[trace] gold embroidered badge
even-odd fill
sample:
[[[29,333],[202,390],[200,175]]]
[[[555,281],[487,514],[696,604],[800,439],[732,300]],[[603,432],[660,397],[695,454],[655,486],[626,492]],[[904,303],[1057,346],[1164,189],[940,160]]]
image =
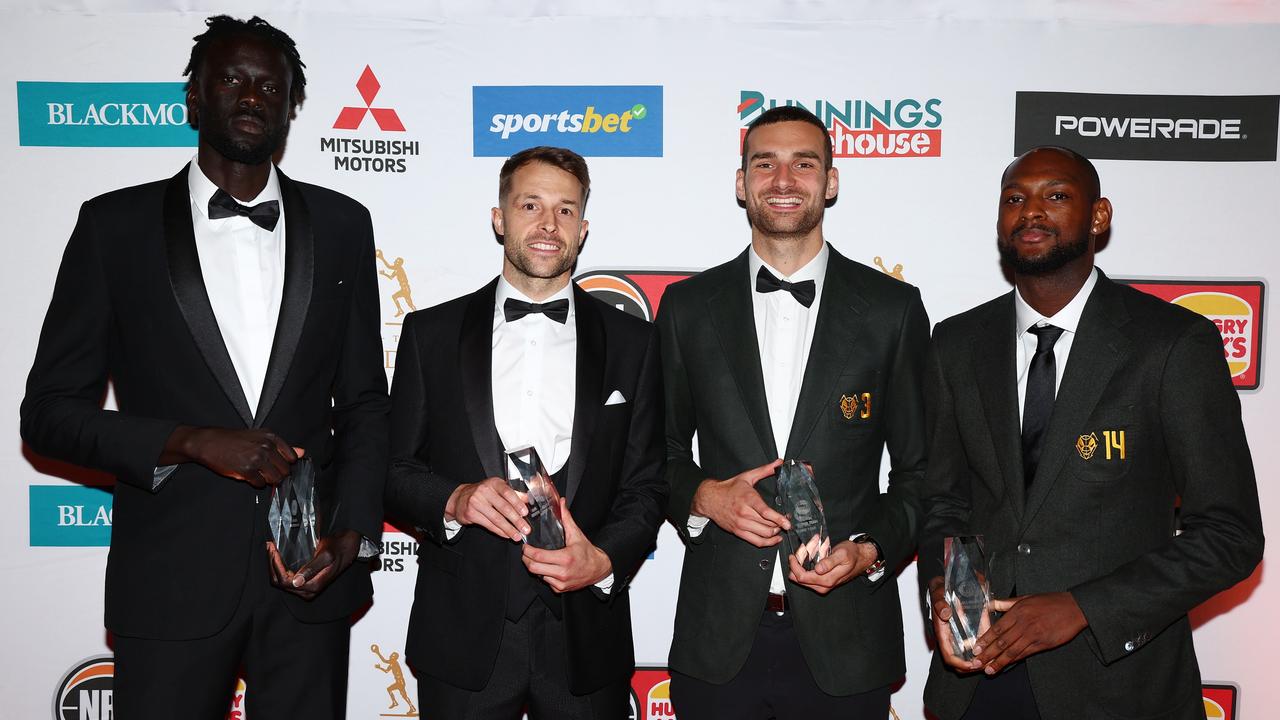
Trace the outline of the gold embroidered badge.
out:
[[[1087,461],[1093,457],[1098,446],[1098,440],[1095,433],[1091,433],[1088,435],[1080,435],[1077,441],[1075,447],[1081,458]]]
[[[842,394],[840,401],[840,410],[845,420],[853,420],[856,416],[860,419],[869,419],[871,415],[871,393],[861,393],[861,395],[854,393],[851,395]]]

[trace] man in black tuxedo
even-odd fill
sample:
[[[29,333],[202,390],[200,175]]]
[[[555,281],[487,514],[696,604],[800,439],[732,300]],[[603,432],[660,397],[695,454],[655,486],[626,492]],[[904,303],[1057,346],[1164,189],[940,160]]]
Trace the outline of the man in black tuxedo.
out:
[[[192,52],[186,105],[200,138],[196,160],[170,179],[119,190],[85,202],[65,252],[22,404],[22,436],[36,452],[115,474],[114,524],[106,578],[106,625],[115,640],[115,710],[120,717],[140,718],[225,717],[238,667],[246,671],[248,713],[256,717],[343,717],[350,615],[369,601],[372,589],[366,564],[348,568],[355,558],[376,553],[386,461],[386,378],[382,365],[370,214],[356,201],[323,188],[291,181],[271,163],[306,92],[302,63],[291,38],[257,17],[245,22],[220,15],[209,19]],[[287,571],[267,544],[267,513],[271,491],[303,453],[314,462],[321,494],[320,540],[312,560],[295,573]],[[101,408],[107,380],[112,380],[119,411]]]
[[[1090,161],[1065,148],[1043,147],[1019,156],[1004,172],[996,230],[1002,259],[1013,272],[1016,290],[938,324],[929,363],[930,451],[919,573],[928,591],[937,646],[924,701],[941,719],[1060,720],[1097,717],[1204,718],[1200,679],[1187,614],[1193,607],[1248,576],[1262,558],[1263,537],[1254,472],[1219,333],[1209,319],[1113,281],[1094,266],[1095,244],[1111,223],[1112,205],[1101,195],[1097,173]],[[951,651],[950,612],[943,598],[943,538],[980,533],[993,560],[990,583],[1000,618],[977,638],[974,661],[964,661]]]
[[[900,606],[893,571],[914,556],[918,517],[917,487],[924,473],[925,447],[921,376],[929,326],[917,288],[843,257],[824,241],[823,209],[838,196],[838,173],[832,165],[830,139],[821,121],[802,108],[782,107],[764,112],[747,130],[736,188],[752,228],[752,245],[735,259],[667,289],[657,318],[662,339],[671,520],[687,543],[670,658],[673,703],[682,720],[839,717],[884,719],[889,713],[890,685],[905,672]],[[812,464],[833,546],[829,556],[810,571],[780,552],[780,532],[790,524],[779,511],[774,474],[782,454]],[[888,491],[879,490],[880,461],[887,444],[891,462]],[[692,437],[697,432],[699,461],[694,463]]]
[[[575,152],[539,146],[513,155],[500,170],[499,206],[492,211],[493,228],[505,250],[501,275],[475,292],[406,316],[401,335],[392,392],[391,468],[387,484],[387,510],[426,532],[405,650],[419,677],[420,708],[434,718],[518,718],[525,704],[532,718],[625,718],[634,663],[627,585],[654,545],[668,491],[662,475],[661,389],[657,336],[652,326],[606,305],[569,281],[589,226],[583,216],[589,189],[587,165]],[[552,551],[519,544],[530,529],[525,502],[508,484],[506,451],[533,444],[563,498],[565,548]]]

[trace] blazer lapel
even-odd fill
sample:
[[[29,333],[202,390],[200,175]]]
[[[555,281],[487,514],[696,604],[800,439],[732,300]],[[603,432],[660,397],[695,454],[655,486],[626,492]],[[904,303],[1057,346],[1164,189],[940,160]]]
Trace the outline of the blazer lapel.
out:
[[[779,450],[773,435],[767,404],[752,303],[747,250],[729,266],[730,281],[708,300],[708,310],[730,373],[736,382],[741,400],[746,409],[747,419],[754,430],[763,452],[763,461],[775,459]]]
[[[507,477],[504,450],[497,431],[493,407],[492,382],[492,331],[497,282],[497,278],[472,295],[465,311],[459,341],[459,369],[466,412],[479,459],[487,477]]]
[[[257,427],[263,424],[280,392],[288,373],[304,326],[311,300],[314,270],[314,241],[308,207],[297,185],[276,169],[284,208],[286,252],[284,282],[280,310],[270,358],[253,425]]]
[[[566,499],[571,503],[581,482],[588,459],[597,417],[603,400],[603,382],[606,359],[605,329],[602,316],[595,300],[575,284],[573,288],[577,339],[576,344],[576,374],[574,419],[572,425],[571,451],[567,464]]]
[[[846,270],[847,259],[830,247],[823,292],[813,337],[785,451],[785,457],[796,457],[802,450],[824,409],[828,409],[834,382],[845,366],[863,324],[863,315],[869,303],[852,282]]]
[[[1051,418],[1044,438],[1037,478],[1032,484],[1028,496],[1022,527],[1029,525],[1049,494],[1078,438],[1078,432],[1100,400],[1115,370],[1124,363],[1132,350],[1132,344],[1120,329],[1129,320],[1127,311],[1112,282],[1101,273],[1095,288],[1085,307],[1070,350],[1068,362],[1057,393]]]
[[[211,305],[204,282],[195,241],[191,212],[191,205],[188,181],[189,164],[169,181],[165,194],[164,207],[164,226],[167,261],[171,288],[196,345],[217,382],[246,426],[253,426],[253,416],[224,342]]]
[[[986,322],[981,336],[972,339],[974,373],[989,431],[1003,480],[1003,489],[1012,499],[1010,506],[1017,515],[1023,511],[1025,485],[1022,471],[1021,429],[1017,388],[1015,333],[1016,324],[1014,299],[1011,293],[998,303]],[[1001,486],[990,487],[997,497],[1002,497]]]

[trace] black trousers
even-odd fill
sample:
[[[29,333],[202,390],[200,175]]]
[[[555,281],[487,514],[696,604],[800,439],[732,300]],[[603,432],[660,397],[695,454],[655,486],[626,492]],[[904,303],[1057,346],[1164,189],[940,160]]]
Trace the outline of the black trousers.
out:
[[[435,720],[517,720],[526,709],[531,720],[625,720],[629,714],[629,677],[587,695],[575,695],[569,692],[563,624],[539,597],[517,621],[506,619],[500,647],[493,673],[485,687],[478,691],[469,691],[424,674],[418,678],[419,708],[423,717]],[[439,648],[440,652],[466,652],[467,648]]]
[[[1036,704],[1025,663],[1020,662],[995,677],[984,677],[980,680],[970,705],[960,720],[1041,720]]]
[[[243,669],[246,684],[245,709],[247,716],[259,720],[302,718],[325,720],[345,718],[350,630],[349,618],[317,624],[299,622],[283,603],[284,593],[269,585],[265,540],[253,544],[261,551],[252,555],[243,593],[238,606],[229,624],[210,638],[176,641],[114,636],[115,663],[113,700],[115,717],[121,720],[170,720],[176,716],[196,720],[226,720],[237,675]]]
[[[818,687],[807,666],[795,633],[790,613],[766,612],[762,618],[746,663],[736,676],[728,683],[716,685],[675,671],[671,672],[671,697],[677,716],[682,720],[815,720],[823,718],[839,718],[843,720],[884,720],[889,714],[891,692],[888,686],[863,693],[846,696],[829,695]]]

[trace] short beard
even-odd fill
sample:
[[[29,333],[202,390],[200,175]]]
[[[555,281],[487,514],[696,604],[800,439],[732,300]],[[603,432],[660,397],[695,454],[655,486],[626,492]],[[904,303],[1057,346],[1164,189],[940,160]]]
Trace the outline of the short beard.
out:
[[[215,151],[230,161],[247,165],[258,165],[271,159],[282,145],[288,131],[287,123],[274,131],[265,135],[256,143],[237,142],[224,133],[208,129],[204,131],[204,138]]]
[[[783,226],[774,222],[775,218],[771,216],[752,201],[748,201],[746,205],[748,221],[752,227],[764,235],[779,239],[793,239],[806,237],[812,231],[821,224],[826,206],[821,204],[807,208],[803,213]]]
[[[1002,261],[1010,267],[1015,273],[1023,275],[1043,275],[1055,272],[1073,261],[1085,255],[1088,250],[1088,239],[1086,235],[1077,242],[1068,244],[1057,244],[1042,256],[1034,258],[1024,258],[1018,255],[1014,242],[998,239],[998,247]]]

